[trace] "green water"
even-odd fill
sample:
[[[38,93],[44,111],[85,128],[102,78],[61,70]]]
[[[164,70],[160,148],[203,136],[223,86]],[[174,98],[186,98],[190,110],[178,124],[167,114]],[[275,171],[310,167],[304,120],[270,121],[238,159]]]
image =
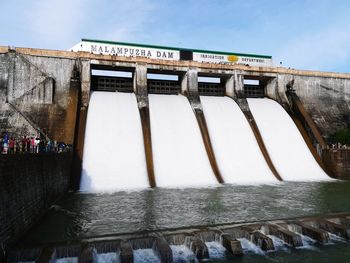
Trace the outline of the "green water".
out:
[[[218,224],[276,219],[344,212],[350,212],[350,182],[339,182],[308,182],[302,183],[284,182],[272,185],[244,186],[230,185],[208,188],[164,189],[150,189],[142,191],[121,192],[100,194],[69,193],[50,208],[49,212],[21,239],[19,246],[35,246],[49,243],[78,241],[83,238],[112,236],[116,234],[142,231]],[[337,243],[332,245],[321,246],[316,249],[292,249],[268,253],[263,256],[250,253],[245,254],[241,259],[235,259],[235,262],[345,262],[350,261],[350,246],[346,243]]]

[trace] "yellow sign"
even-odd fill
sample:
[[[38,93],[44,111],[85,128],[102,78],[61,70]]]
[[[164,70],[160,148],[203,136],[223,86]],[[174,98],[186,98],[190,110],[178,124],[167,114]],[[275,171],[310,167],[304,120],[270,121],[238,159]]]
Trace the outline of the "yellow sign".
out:
[[[227,55],[227,60],[231,62],[237,62],[239,58],[238,56],[233,55],[229,55],[228,57]]]

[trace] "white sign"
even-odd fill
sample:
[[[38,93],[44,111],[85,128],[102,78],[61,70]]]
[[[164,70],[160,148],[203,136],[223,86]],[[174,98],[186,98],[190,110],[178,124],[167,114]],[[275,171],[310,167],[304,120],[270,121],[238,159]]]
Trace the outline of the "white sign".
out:
[[[180,61],[180,49],[163,47],[152,46],[113,42],[105,41],[83,40],[70,50],[75,51],[83,51],[96,54],[131,57],[144,57],[152,59],[171,60]],[[267,56],[255,55],[234,54],[222,52],[208,51],[208,52],[196,50],[185,50],[188,52],[192,52],[193,56],[193,61],[207,63],[244,64],[242,65],[269,67],[273,65],[271,57]]]
[[[82,41],[76,45],[70,50],[75,51],[83,51],[92,53],[96,54],[109,55],[121,56],[130,57],[144,57],[153,59],[174,60],[180,60],[180,52],[176,50],[165,49],[157,48],[148,48],[140,46],[140,47],[131,46],[114,44],[107,44],[95,42],[84,42]]]
[[[223,54],[217,53],[218,54],[212,53],[202,53],[194,51],[193,54],[193,60],[198,62],[215,63],[220,63],[220,64],[224,63],[233,64],[231,63],[242,64],[252,66],[263,66],[267,67],[272,66],[272,59],[268,58],[253,57]]]

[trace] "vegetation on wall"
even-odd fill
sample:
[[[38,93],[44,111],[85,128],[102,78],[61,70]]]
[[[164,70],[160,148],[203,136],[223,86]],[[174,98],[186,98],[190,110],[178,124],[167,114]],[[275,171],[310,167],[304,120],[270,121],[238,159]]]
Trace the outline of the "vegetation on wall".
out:
[[[350,144],[350,129],[348,128],[344,128],[346,129],[341,129],[337,131],[331,135],[329,137],[329,142],[332,143]]]

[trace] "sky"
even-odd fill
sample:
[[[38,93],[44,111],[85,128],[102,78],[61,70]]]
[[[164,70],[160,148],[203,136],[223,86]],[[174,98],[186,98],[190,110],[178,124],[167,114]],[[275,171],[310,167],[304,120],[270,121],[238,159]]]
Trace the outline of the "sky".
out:
[[[242,53],[271,55],[276,65],[299,69],[339,72],[350,72],[350,1],[300,0],[289,1],[285,0],[172,0],[8,0],[0,0],[1,17],[0,45],[52,49],[67,50],[84,38],[129,42]]]

